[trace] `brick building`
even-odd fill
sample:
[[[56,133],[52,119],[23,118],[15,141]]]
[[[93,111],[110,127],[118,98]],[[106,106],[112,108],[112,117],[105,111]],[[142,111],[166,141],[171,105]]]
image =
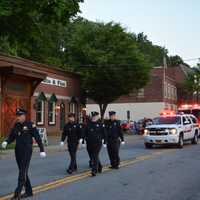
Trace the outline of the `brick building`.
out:
[[[28,110],[28,117],[36,123],[38,127],[46,127],[48,135],[54,134],[58,134],[63,127],[66,121],[66,117],[69,112],[75,112],[77,118],[80,118],[81,112],[81,106],[79,101],[80,97],[80,80],[78,75],[74,73],[64,71],[57,68],[38,63],[28,60],[4,55],[0,54],[0,130],[0,135],[7,135],[14,121],[15,117],[15,111],[17,107],[22,107]]]
[[[151,72],[150,80],[146,87],[142,88],[137,92],[130,93],[129,95],[120,97],[120,98],[111,104],[109,104],[106,113],[106,117],[108,117],[108,111],[113,110],[117,111],[118,115],[121,120],[126,120],[130,112],[130,118],[133,120],[137,120],[141,119],[145,117],[152,118],[157,117],[161,110],[165,109],[169,109],[176,110],[177,108],[177,104],[182,98],[180,90],[181,90],[178,86],[184,81],[187,75],[191,70],[190,68],[184,65],[179,65],[181,66],[169,67],[166,69],[163,67],[154,67]],[[98,107],[95,103],[88,102],[87,107],[87,112],[94,110],[100,111]]]

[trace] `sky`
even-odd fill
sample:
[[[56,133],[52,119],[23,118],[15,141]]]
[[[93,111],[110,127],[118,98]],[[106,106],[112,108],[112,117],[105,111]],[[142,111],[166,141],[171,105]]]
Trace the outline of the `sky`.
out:
[[[200,58],[200,0],[85,0],[81,5],[81,16],[88,19],[93,21],[97,21],[110,22],[110,21],[119,22],[129,31],[137,33],[144,32],[153,43],[162,46],[166,47],[169,51],[169,55],[180,55],[186,62],[192,66],[196,64],[198,60],[187,61],[194,58]]]

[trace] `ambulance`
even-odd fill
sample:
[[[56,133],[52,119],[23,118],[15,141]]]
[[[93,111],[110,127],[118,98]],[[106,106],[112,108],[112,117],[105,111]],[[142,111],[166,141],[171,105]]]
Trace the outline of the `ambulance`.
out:
[[[178,111],[181,113],[187,114],[191,114],[195,116],[197,118],[199,126],[200,128],[200,105],[198,104],[184,104],[182,105],[178,108]]]

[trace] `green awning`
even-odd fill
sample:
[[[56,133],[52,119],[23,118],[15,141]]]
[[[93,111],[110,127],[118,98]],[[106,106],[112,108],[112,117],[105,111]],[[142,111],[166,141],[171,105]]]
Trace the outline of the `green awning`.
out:
[[[52,94],[49,100],[49,102],[57,102],[57,98],[55,94]]]
[[[46,101],[47,99],[44,93],[42,91],[38,96],[36,100],[39,101]]]

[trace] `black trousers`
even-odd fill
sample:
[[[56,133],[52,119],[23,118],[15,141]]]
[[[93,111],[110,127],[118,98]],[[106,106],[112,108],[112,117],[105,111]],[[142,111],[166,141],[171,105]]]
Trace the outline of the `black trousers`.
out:
[[[75,143],[68,142],[68,149],[71,161],[70,162],[69,169],[75,171],[73,170],[77,170],[77,164],[76,157],[78,148],[78,144],[77,142]]]
[[[15,151],[16,161],[18,166],[19,172],[18,179],[18,183],[17,187],[15,191],[15,195],[17,196],[21,194],[23,187],[25,188],[25,192],[30,195],[32,194],[32,188],[28,174],[29,167],[32,155],[32,147],[25,149],[15,149]]]
[[[120,141],[117,139],[113,139],[115,140],[110,139],[109,141],[108,139],[107,145],[107,149],[110,161],[111,166],[114,167],[118,167],[120,163],[119,151],[120,145]]]
[[[88,154],[90,158],[91,164],[92,172],[96,173],[102,170],[102,166],[99,158],[99,154],[101,150],[102,146],[102,144],[99,144],[87,143],[87,148]]]

